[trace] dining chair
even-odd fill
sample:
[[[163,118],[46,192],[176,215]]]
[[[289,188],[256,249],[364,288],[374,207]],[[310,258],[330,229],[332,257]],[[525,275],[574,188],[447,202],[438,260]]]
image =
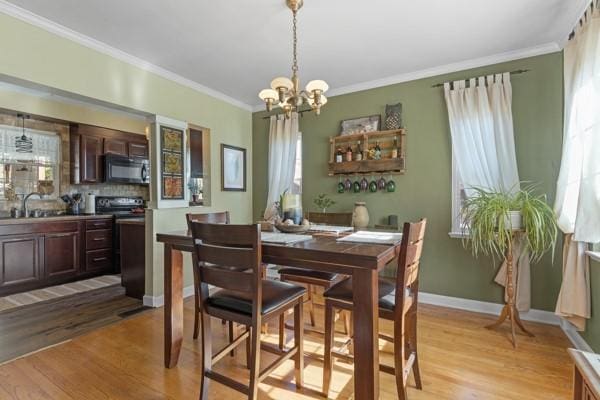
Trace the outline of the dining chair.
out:
[[[395,375],[398,395],[401,400],[407,400],[406,385],[412,368],[417,389],[422,390],[417,348],[417,312],[419,281],[419,265],[423,247],[426,224],[426,219],[421,219],[418,223],[404,223],[401,246],[397,250],[397,271],[395,279],[385,278],[379,278],[379,317],[393,322],[394,329],[393,337],[380,334],[379,337],[394,344],[394,366],[380,365],[380,371]],[[331,380],[333,356],[352,361],[350,354],[332,351],[334,337],[334,309],[353,310],[353,304],[352,279],[350,278],[335,285],[324,293],[325,301],[325,342],[324,359],[323,394],[328,395]]]
[[[230,215],[228,210],[223,212],[205,213],[186,213],[186,219],[188,226],[188,234],[191,233],[190,222],[193,221],[206,223],[225,224],[230,224]],[[199,335],[199,323],[200,301],[200,293],[195,289],[195,314],[193,338],[197,339]],[[199,288],[198,279],[198,274],[197,269],[194,268],[193,272],[195,288]],[[229,337],[230,341],[233,340],[234,330],[233,323],[229,322]],[[223,324],[225,324],[226,320],[222,320]],[[235,356],[232,351],[232,356]]]
[[[300,389],[303,384],[303,299],[306,289],[300,286],[283,282],[262,279],[261,246],[260,224],[242,225],[209,224],[191,221],[190,225],[194,246],[193,258],[194,268],[198,270],[200,301],[200,312],[202,332],[202,356],[200,394],[200,400],[208,398],[207,380],[211,379],[247,395],[249,399],[257,399],[258,385],[283,362],[293,357],[295,362],[295,384]],[[273,346],[261,346],[261,324],[267,323],[289,309],[293,309],[295,329],[294,346],[284,352]],[[212,369],[213,365],[223,358],[234,348],[250,339],[249,353],[250,369],[249,385],[245,385]],[[241,334],[214,355],[212,350],[211,317],[223,319],[235,322],[247,328]],[[260,358],[261,348],[279,356],[276,360],[260,371]],[[209,293],[208,285],[216,286],[216,291]]]
[[[314,287],[320,287],[324,290],[328,289],[334,284],[345,277],[338,274],[320,271],[288,267],[284,267],[278,270],[281,281],[303,284],[307,289],[307,295],[306,304],[309,309],[310,325],[315,328],[314,299]],[[352,226],[353,213],[330,213],[308,212],[305,217],[312,223],[340,226]],[[281,315],[279,323],[279,347],[283,348],[285,341],[285,316]],[[345,334],[350,334],[350,319],[348,313],[343,313]]]

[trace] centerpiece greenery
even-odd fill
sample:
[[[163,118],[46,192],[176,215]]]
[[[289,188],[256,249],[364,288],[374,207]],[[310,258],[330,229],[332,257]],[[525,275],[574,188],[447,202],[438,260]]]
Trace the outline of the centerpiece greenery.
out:
[[[326,194],[322,193],[317,196],[313,201],[313,202],[324,214],[328,208],[332,206],[336,203],[336,202],[329,198]]]
[[[537,262],[550,249],[553,254],[558,232],[555,213],[547,202],[546,195],[535,194],[535,185],[528,185],[522,189],[508,192],[489,190],[481,188],[473,188],[474,194],[466,199],[462,208],[462,215],[467,223],[466,232],[469,240],[463,243],[469,242],[474,255],[483,254],[504,258],[509,247],[515,230],[522,230],[525,238],[525,244],[529,250],[532,262]],[[520,212],[522,219],[522,226],[513,226],[511,215],[515,212]]]

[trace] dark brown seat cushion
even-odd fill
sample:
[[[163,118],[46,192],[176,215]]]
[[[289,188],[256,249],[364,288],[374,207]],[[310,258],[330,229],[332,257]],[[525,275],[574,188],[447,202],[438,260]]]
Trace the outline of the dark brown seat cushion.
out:
[[[297,299],[306,293],[306,288],[289,283],[270,280],[262,280],[262,315],[266,314],[274,310],[287,303]],[[225,309],[243,314],[252,315],[252,298],[250,293],[245,293],[226,290],[219,290],[210,296],[207,301],[208,306]]]
[[[396,287],[396,283],[394,279],[390,278],[379,278],[379,307],[390,310],[394,310],[394,303],[395,299],[393,295]],[[325,291],[323,297],[353,303],[352,277],[336,284],[329,289]]]
[[[321,271],[309,270],[310,269],[288,268],[282,268],[277,271],[281,275],[286,275],[291,277],[296,276],[322,280],[327,281],[332,281],[337,278],[338,274]]]

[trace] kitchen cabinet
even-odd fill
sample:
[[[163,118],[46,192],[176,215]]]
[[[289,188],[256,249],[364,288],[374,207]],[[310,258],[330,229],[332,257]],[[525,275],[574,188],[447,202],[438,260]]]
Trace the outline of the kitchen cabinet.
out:
[[[0,296],[68,282],[78,279],[114,272],[112,231],[113,227],[113,218],[73,217],[53,220],[49,218],[44,221],[9,221],[5,223],[0,222]]]
[[[78,230],[74,232],[54,233],[43,235],[44,262],[46,278],[52,278],[74,276],[78,273],[79,267],[80,251],[80,239],[81,235]]]
[[[82,135],[81,140],[81,183],[98,183],[102,181],[101,173],[100,158],[102,154],[102,138],[92,136]]]
[[[38,235],[32,234],[21,234],[17,235],[8,235],[0,236],[0,294],[23,287],[27,287],[33,284],[39,283],[42,279],[42,271],[40,259],[40,239]]]
[[[144,135],[137,134],[83,124],[70,124],[70,168],[72,185],[84,183],[89,184],[101,183],[104,179],[103,156],[107,154],[116,154],[132,158],[142,158],[147,159],[149,155],[148,141]]]
[[[130,158],[139,158],[148,159],[149,157],[149,152],[148,143],[141,143],[132,142],[128,143],[128,154]]]
[[[104,141],[104,154],[110,153],[119,155],[128,156],[128,143],[124,140],[113,138],[105,138]]]

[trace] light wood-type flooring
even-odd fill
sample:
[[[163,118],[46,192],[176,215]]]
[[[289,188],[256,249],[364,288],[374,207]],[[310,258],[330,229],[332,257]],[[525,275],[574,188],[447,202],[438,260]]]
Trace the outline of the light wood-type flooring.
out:
[[[199,384],[200,344],[192,339],[193,317],[193,303],[189,298],[185,304],[185,339],[178,367],[168,370],[163,367],[162,309],[152,310],[81,336],[71,341],[0,366],[0,399],[72,399],[76,400],[101,399],[147,400],[170,399],[176,400],[197,399]],[[482,327],[494,321],[496,317],[431,306],[421,306],[419,313],[419,344],[424,391],[409,387],[410,400],[471,399],[533,400],[570,399],[572,366],[566,352],[569,342],[558,327],[527,323],[536,338],[519,337],[519,348],[514,350],[507,339],[508,325],[502,331],[488,331]],[[297,392],[293,380],[293,361],[285,363],[260,385],[260,398],[293,400],[321,398],[322,362],[307,357],[305,372],[305,388]],[[328,397],[336,399],[352,399],[352,365],[338,360],[334,367],[332,389]],[[231,374],[239,379],[245,379],[247,372],[244,368],[244,345],[234,359],[226,357],[217,369]],[[209,398],[220,400],[245,398],[240,394],[211,381]],[[380,373],[381,399],[396,399],[394,379],[391,375]],[[314,334],[306,334],[306,352],[318,354],[323,350],[322,338]],[[224,344],[226,329],[216,320],[213,329],[216,345]],[[390,361],[391,346],[381,341],[383,361]],[[270,328],[267,339],[276,341],[275,328]],[[384,322],[381,328],[389,334],[392,325]],[[269,355],[264,353],[263,363],[268,363]]]

